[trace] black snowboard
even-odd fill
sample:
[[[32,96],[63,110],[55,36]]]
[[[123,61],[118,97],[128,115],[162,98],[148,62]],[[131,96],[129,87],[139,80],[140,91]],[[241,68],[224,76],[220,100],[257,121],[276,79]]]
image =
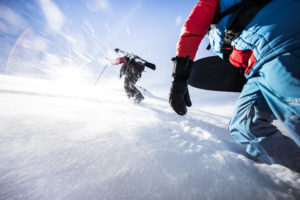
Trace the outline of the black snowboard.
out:
[[[220,57],[216,56],[211,56],[213,57],[208,57],[195,61],[188,82],[188,84],[196,88],[209,90],[218,91],[237,92],[241,92],[243,87],[246,82],[246,78],[245,78],[241,69],[237,68],[230,64],[223,61]]]

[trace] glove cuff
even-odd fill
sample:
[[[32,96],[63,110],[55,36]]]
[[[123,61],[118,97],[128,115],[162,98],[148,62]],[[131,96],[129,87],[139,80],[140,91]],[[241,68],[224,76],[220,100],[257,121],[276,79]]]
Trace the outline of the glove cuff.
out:
[[[177,57],[172,58],[173,63],[173,67],[172,76],[175,82],[176,81],[182,81],[186,82],[186,81],[189,77],[193,65],[193,61],[192,61],[189,56],[184,58],[176,56]]]

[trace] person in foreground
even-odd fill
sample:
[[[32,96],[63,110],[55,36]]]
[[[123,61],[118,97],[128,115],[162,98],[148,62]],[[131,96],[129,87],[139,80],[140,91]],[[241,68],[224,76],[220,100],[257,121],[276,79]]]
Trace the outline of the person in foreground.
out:
[[[229,124],[229,129],[233,138],[242,144],[246,144],[246,151],[251,157],[268,164],[280,164],[300,173],[300,53],[300,26],[296,25],[300,22],[300,2],[296,0],[269,0],[255,15],[239,35],[231,40],[224,36],[226,31],[238,17],[242,16],[238,11],[242,9],[251,9],[252,4],[245,0],[200,0],[196,5],[184,25],[177,47],[176,57],[172,59],[174,63],[172,75],[173,79],[170,91],[169,100],[171,106],[177,114],[184,115],[192,104],[189,96],[187,82],[193,66],[193,61],[199,45],[207,31],[212,49],[222,58],[237,67],[244,69],[247,80],[237,102],[236,107]],[[288,136],[284,135],[273,123],[274,120],[279,120],[287,130]],[[230,13],[221,18],[215,26],[211,26],[217,17],[228,11],[228,9],[232,9]],[[252,0],[252,3],[259,3],[263,1]],[[239,5],[239,9],[234,10],[233,7]]]

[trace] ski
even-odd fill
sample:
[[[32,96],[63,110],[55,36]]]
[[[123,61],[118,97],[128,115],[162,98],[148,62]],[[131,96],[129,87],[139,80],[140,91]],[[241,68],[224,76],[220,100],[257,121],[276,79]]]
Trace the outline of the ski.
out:
[[[156,65],[149,62],[145,60],[134,54],[130,53],[124,51],[119,49],[120,48],[116,48],[115,51],[116,52],[122,54],[123,56],[127,56],[130,60],[134,60],[134,61],[143,65],[153,70],[156,70]]]

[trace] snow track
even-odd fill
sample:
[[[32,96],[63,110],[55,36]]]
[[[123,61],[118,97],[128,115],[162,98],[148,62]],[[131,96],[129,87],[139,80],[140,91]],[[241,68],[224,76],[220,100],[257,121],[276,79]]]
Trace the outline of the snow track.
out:
[[[269,166],[262,164],[257,164],[246,158],[243,147],[233,141],[227,129],[228,117],[205,112],[194,107],[190,109],[188,115],[183,117],[176,115],[169,106],[167,101],[148,94],[144,102],[140,105],[136,105],[127,100],[122,90],[102,87],[79,89],[71,93],[67,90],[59,90],[48,83],[41,81],[10,77],[0,75],[0,200],[21,199],[39,200],[44,199],[49,200],[58,199],[66,200],[99,199],[103,200],[110,199],[138,199],[157,200],[162,199],[183,200],[187,199],[216,200],[226,199],[230,200],[253,199],[288,199],[295,200],[300,198],[300,175],[278,165]]]

